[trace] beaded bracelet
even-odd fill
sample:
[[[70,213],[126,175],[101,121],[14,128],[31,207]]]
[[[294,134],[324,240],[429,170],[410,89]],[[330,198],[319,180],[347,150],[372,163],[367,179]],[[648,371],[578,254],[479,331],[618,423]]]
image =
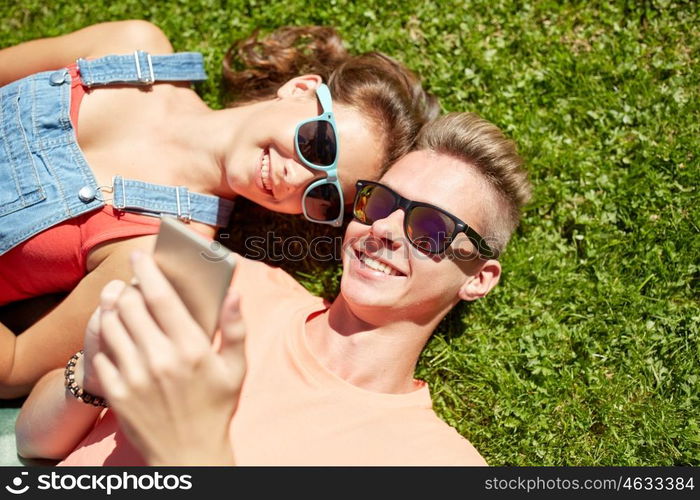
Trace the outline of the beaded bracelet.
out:
[[[83,350],[80,350],[70,358],[66,366],[65,373],[65,385],[68,391],[76,398],[84,403],[93,405],[94,406],[108,407],[108,403],[104,398],[90,394],[80,387],[75,380],[75,367],[78,361],[83,354]]]

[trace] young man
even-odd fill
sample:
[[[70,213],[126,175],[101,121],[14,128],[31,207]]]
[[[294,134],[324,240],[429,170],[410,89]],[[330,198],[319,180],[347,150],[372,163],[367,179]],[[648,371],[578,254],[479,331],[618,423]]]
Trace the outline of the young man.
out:
[[[241,258],[221,318],[221,347],[214,350],[148,256],[138,254],[131,260],[140,289],[114,281],[103,290],[101,308],[94,314],[86,335],[85,356],[77,361],[75,381],[89,393],[106,397],[113,409],[100,416],[100,409],[84,403],[63,388],[63,373],[51,372],[38,384],[22,410],[17,426],[18,448],[25,457],[54,457],[69,465],[180,464],[386,464],[486,464],[471,444],[434,414],[427,385],[412,378],[419,355],[441,319],[460,301],[482,299],[499,281],[501,266],[495,256],[501,252],[518,223],[520,207],[529,199],[529,185],[514,146],[496,127],[472,114],[450,114],[427,125],[421,133],[417,149],[397,162],[378,183],[359,182],[354,214],[344,239],[341,293],[331,305],[311,295],[284,271]]]

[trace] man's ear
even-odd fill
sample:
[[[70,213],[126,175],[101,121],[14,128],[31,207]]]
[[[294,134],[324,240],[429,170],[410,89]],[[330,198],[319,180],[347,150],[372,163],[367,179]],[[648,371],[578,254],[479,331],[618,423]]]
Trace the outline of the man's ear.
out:
[[[310,93],[314,93],[317,87],[322,83],[322,79],[320,75],[312,74],[306,74],[290,79],[278,89],[277,94],[278,98],[283,98],[304,95]]]
[[[483,263],[475,274],[471,274],[467,276],[465,281],[459,291],[458,295],[461,300],[470,301],[476,300],[485,296],[496,286],[499,281],[501,273],[501,266],[499,261],[494,259],[489,259]]]

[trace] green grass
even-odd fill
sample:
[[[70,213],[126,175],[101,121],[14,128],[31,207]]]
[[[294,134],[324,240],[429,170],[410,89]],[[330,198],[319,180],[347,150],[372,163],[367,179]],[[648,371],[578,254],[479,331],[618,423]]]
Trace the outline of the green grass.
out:
[[[204,52],[212,80],[200,88],[211,106],[219,106],[219,60],[230,42],[259,27],[266,31],[285,24],[327,24],[337,27],[353,50],[379,49],[398,58],[423,75],[427,86],[440,97],[445,110],[473,110],[505,129],[520,144],[536,188],[520,229],[503,259],[505,278],[490,297],[450,314],[428,346],[416,374],[431,384],[437,412],[472,441],[492,465],[700,465],[700,313],[698,290],[700,271],[700,202],[698,198],[700,138],[699,5],[693,1],[649,0],[567,2],[498,0],[458,1],[392,0],[382,2],[330,0],[322,7],[307,1],[203,1],[151,2],[94,0],[90,2],[25,0],[0,6],[0,46],[32,38],[63,33],[98,21],[143,17],[161,26],[179,49]],[[291,267],[314,293],[332,295],[337,286],[338,268],[321,268],[305,262]],[[302,221],[268,222],[292,234],[309,229]],[[240,216],[234,234],[261,229],[243,225]]]

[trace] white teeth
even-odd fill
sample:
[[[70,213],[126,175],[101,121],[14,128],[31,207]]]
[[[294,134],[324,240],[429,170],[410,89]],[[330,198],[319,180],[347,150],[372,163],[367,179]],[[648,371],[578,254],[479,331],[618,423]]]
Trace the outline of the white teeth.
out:
[[[361,254],[360,259],[366,266],[372,269],[377,271],[382,272],[387,275],[397,276],[398,272],[391,267],[385,264],[373,259],[369,257],[365,254]]]
[[[268,190],[272,191],[272,185],[270,177],[269,154],[264,154],[262,159],[261,174],[261,179],[264,187]]]

